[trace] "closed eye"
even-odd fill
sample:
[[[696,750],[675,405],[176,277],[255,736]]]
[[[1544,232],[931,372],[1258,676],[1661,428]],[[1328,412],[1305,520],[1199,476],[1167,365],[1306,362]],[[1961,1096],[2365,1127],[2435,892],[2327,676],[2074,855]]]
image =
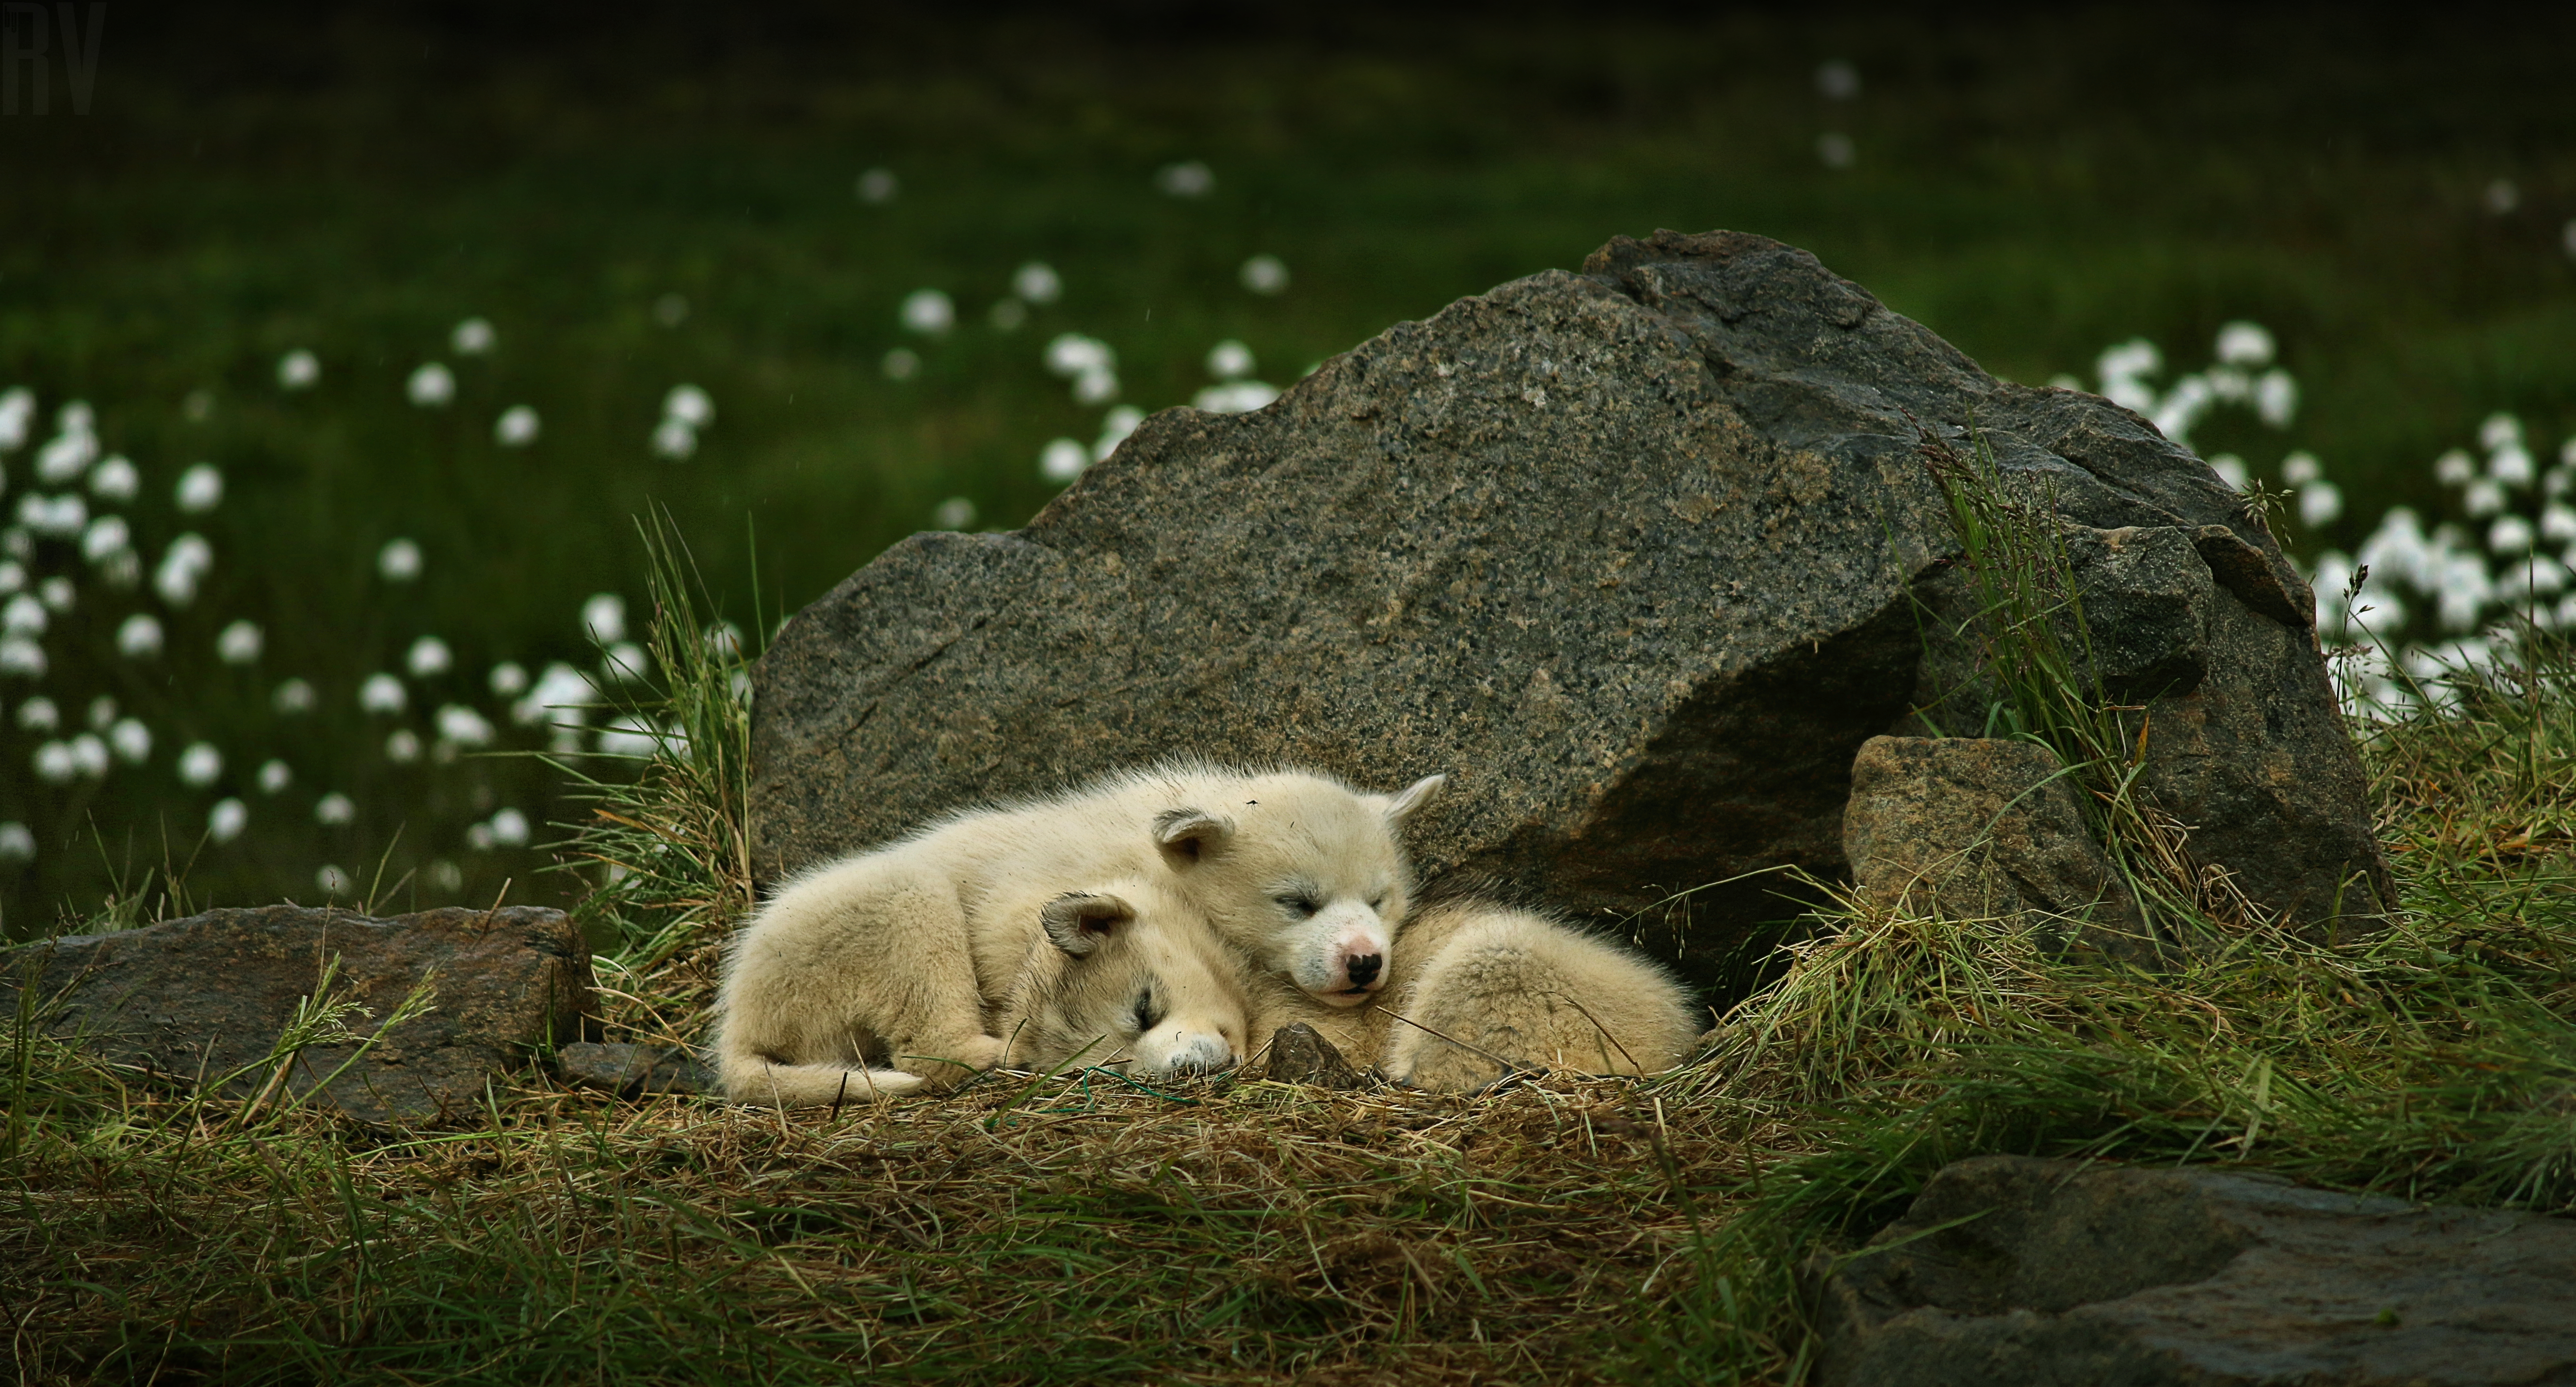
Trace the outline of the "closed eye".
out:
[[[1131,1015],[1136,1031],[1140,1035],[1150,1032],[1163,1018],[1164,1012],[1159,1008],[1150,987],[1138,994],[1133,1004]]]
[[[1319,912],[1320,904],[1313,897],[1303,894],[1291,894],[1274,897],[1275,902],[1284,909],[1301,918],[1311,917]]]

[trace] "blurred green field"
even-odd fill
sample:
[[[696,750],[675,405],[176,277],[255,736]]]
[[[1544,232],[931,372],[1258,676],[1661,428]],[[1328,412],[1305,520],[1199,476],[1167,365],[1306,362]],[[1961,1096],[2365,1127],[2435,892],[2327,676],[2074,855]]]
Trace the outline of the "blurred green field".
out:
[[[1121,404],[1156,410],[1206,388],[1209,348],[1240,339],[1274,385],[1398,320],[1653,227],[1751,229],[1800,244],[2011,379],[2084,376],[2105,346],[2143,334],[2180,370],[2204,364],[2222,322],[2267,325],[2305,396],[2289,430],[2218,415],[2193,440],[2267,470],[2294,447],[2316,452],[2353,501],[2299,547],[2352,549],[2387,505],[2451,506],[2426,466],[2505,409],[2547,453],[2576,428],[2576,121],[2562,95],[2576,19],[2516,12],[2386,36],[2231,10],[2055,13],[1992,29],[1914,18],[1333,19],[1258,11],[1115,8],[1088,27],[1007,11],[972,31],[821,9],[723,21],[675,7],[604,18],[468,7],[269,17],[114,14],[89,115],[74,115],[59,72],[49,113],[0,119],[0,382],[36,395],[31,441],[0,461],[13,518],[62,404],[89,402],[102,450],[132,458],[143,484],[126,517],[147,577],[119,590],[65,540],[30,542],[27,577],[72,576],[73,607],[49,614],[44,678],[0,675],[0,821],[30,825],[34,856],[0,863],[0,931],[21,938],[180,879],[188,901],[320,900],[326,863],[383,903],[564,899],[542,844],[475,849],[469,828],[510,807],[541,823],[578,814],[556,771],[525,756],[437,758],[434,710],[470,706],[502,730],[491,751],[543,747],[485,682],[494,663],[599,665],[577,614],[592,593],[644,600],[635,516],[668,506],[724,611],[758,633],[963,496],[982,526],[1015,526],[1057,490],[1036,465],[1049,439],[1098,437],[1105,405],[1081,406],[1040,358],[1057,333],[1087,333],[1117,352]],[[101,694],[152,732],[146,759],[59,783],[30,772],[41,745],[80,730]],[[412,679],[401,716],[362,713],[356,691],[428,634],[452,647],[453,670]],[[182,530],[204,534],[217,558],[192,604],[160,601],[148,573]],[[703,387],[716,413],[684,463],[650,448],[667,391]],[[1063,295],[1003,332],[987,316],[1028,260],[1059,271]],[[924,287],[952,296],[958,325],[938,337],[905,330],[899,305]],[[182,516],[170,488],[200,459],[226,476],[221,507]],[[255,664],[219,663],[215,632],[246,618],[267,636]],[[113,632],[134,611],[164,624],[157,658],[118,655]],[[432,360],[455,373],[449,404],[412,405],[405,379]],[[1156,170],[1196,159],[1214,173],[1204,197],[1158,192]],[[389,584],[376,558],[397,537],[422,546],[423,576]],[[1257,253],[1288,266],[1285,292],[1253,294],[1237,273]],[[214,781],[183,784],[175,759],[200,740],[222,753]],[[525,448],[495,442],[497,416],[523,404],[543,422]],[[205,842],[209,811],[229,796],[249,810],[239,838]],[[269,701],[283,679],[311,680],[318,709],[286,718]],[[495,350],[459,356],[449,333],[470,316],[494,324]],[[310,389],[281,389],[280,357],[305,348],[321,366]],[[1849,100],[1819,90],[1818,65],[1839,58],[1861,79]],[[868,168],[899,179],[890,202],[856,195]],[[349,795],[352,822],[317,823],[318,797]],[[406,728],[433,749],[404,764],[385,745]],[[57,729],[21,718],[35,697],[57,706]],[[276,758],[293,780],[272,794],[255,773]],[[1850,139],[1848,168],[1819,156],[1828,134]],[[909,380],[882,369],[897,347],[919,356]]]

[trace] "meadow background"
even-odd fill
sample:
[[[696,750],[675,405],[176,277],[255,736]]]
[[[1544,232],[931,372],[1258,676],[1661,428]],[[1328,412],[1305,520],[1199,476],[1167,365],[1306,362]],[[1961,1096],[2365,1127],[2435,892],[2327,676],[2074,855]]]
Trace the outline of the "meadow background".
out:
[[[1391,323],[1654,227],[1750,229],[1801,245],[2009,379],[2102,387],[2105,350],[2145,339],[2162,366],[2125,377],[2155,414],[2188,373],[2214,393],[2190,440],[2291,496],[2276,526],[2302,558],[2412,559],[2393,639],[2457,640],[2514,603],[2505,568],[2550,553],[2576,411],[2576,124],[2564,94],[2576,18],[2472,9],[2382,33],[2327,17],[2179,7],[2038,11],[1978,26],[1892,13],[1402,11],[1363,18],[1257,7],[991,11],[970,29],[888,12],[647,6],[598,11],[463,4],[109,16],[83,115],[56,35],[47,112],[0,115],[0,391],[24,388],[19,441],[0,451],[0,607],[23,656],[0,652],[0,934],[205,903],[566,901],[589,885],[545,847],[586,810],[567,765],[615,778],[639,744],[599,735],[619,710],[543,705],[652,699],[652,682],[615,676],[647,601],[636,518],[667,511],[720,610],[748,643],[911,530],[1018,525],[1060,488],[1070,457],[1116,434],[1116,410],[1186,405],[1230,376],[1280,386]],[[2229,323],[2260,324],[2268,357],[2236,335],[2247,398],[2210,367]],[[2453,540],[2371,549],[2400,505]],[[2266,423],[2249,391],[2272,368],[2296,383],[2296,409]],[[2522,612],[2558,611],[2526,567]],[[2299,494],[2320,478],[2340,488],[2331,515]]]

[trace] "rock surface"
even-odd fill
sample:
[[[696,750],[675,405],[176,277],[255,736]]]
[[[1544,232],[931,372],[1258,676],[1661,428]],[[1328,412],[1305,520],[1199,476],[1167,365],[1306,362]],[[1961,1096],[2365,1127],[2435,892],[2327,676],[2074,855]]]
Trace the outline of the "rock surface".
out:
[[[720,1094],[722,1086],[710,1069],[686,1051],[651,1045],[579,1041],[559,1046],[555,1056],[556,1074],[567,1082],[632,1098],[656,1094]]]
[[[267,1058],[300,999],[312,995],[325,958],[340,958],[334,994],[359,1002],[372,1017],[352,1020],[351,1032],[370,1037],[425,978],[435,987],[434,1009],[384,1034],[352,1063],[355,1044],[314,1045],[295,1056],[286,1089],[370,1123],[414,1123],[470,1113],[479,1102],[487,1079],[523,1064],[532,1048],[580,1038],[591,1008],[590,954],[564,913],[542,908],[440,909],[379,920],[339,911],[278,906],[214,912],[114,934],[66,937],[0,952],[0,1007],[14,1007],[19,990],[32,981],[43,1004],[60,1003],[47,1029],[110,1061],[183,1082],[220,1080],[227,1096],[249,1097],[270,1079]]]
[[[1268,1055],[1261,1077],[1270,1081],[1336,1089],[1357,1089],[1369,1086],[1369,1080],[1355,1069],[1336,1046],[1313,1027],[1302,1022],[1290,1024],[1273,1033],[1268,1045]]]
[[[1990,1156],[1953,1164],[1934,1178],[1905,1217],[1850,1257],[1812,1261],[1807,1271],[1821,1332],[1820,1382],[1858,1387],[2095,1387],[2318,1387],[2327,1384],[2427,1387],[2576,1382],[2576,1222],[2494,1210],[2412,1207],[2396,1200],[2325,1193],[2260,1176],[2205,1170],[2148,1170]]]
[[[2317,911],[2347,874],[2377,880],[2358,763],[2341,736],[2290,755],[2266,740],[2267,720],[2332,728],[2336,713],[2295,573],[2211,469],[2136,416],[2093,396],[2000,383],[1945,343],[1792,247],[1745,234],[1616,239],[1575,274],[1546,271],[1387,330],[1249,415],[1162,412],[1016,534],[912,536],[798,614],[755,674],[754,823],[757,868],[768,877],[889,839],[942,812],[1176,754],[1311,764],[1381,790],[1447,770],[1453,791],[1415,826],[1414,856],[1434,888],[1486,889],[1623,925],[1648,949],[1706,978],[1750,926],[1788,914],[1773,867],[1843,876],[1842,822],[1853,756],[1871,736],[1904,728],[1923,671],[1915,591],[1956,543],[1918,447],[1976,424],[1995,448],[2006,484],[2087,527],[2176,529],[2232,567],[2211,595],[2210,671],[2157,726],[2176,728],[2163,774],[2208,853],[2285,908]],[[2322,819],[2344,828],[2315,853],[2265,875],[2284,840]]]
[[[2131,894],[2090,832],[2060,760],[2046,748],[2027,741],[1967,738],[1930,739],[1881,736],[1864,744],[1853,765],[1851,795],[1844,818],[1844,850],[1863,896],[1885,906],[1909,900],[1919,909],[1938,909],[1953,918],[2028,917],[2038,926],[2079,936],[2104,951],[2142,959],[2148,955],[2145,923]]]

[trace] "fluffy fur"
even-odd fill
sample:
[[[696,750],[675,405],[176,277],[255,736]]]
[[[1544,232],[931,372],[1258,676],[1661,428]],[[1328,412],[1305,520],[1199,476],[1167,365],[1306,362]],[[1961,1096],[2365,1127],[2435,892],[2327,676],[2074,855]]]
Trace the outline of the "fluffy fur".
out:
[[[1238,772],[1193,762],[1120,775],[1060,796],[958,813],[900,841],[825,865],[791,880],[736,936],[719,990],[716,1051],[721,1080],[739,1102],[832,1103],[844,1089],[888,1095],[992,1066],[1005,1056],[1000,1017],[1030,1024],[1014,1002],[1044,902],[1100,882],[1152,883],[1169,893],[1172,920],[1192,919],[1250,960],[1256,972],[1286,978],[1321,1007],[1357,1007],[1386,984],[1392,922],[1403,919],[1412,886],[1395,830],[1446,783],[1434,775],[1393,796],[1362,793],[1334,779],[1299,771]]]
[[[1357,1011],[1326,1009],[1287,989],[1254,980],[1254,1046],[1256,1052],[1280,1026],[1309,1023],[1356,1062],[1373,1062],[1392,1081],[1430,1090],[1468,1091],[1490,1084],[1512,1069],[1560,1068],[1595,1074],[1653,1074],[1687,1060],[1700,1031],[1686,990],[1663,969],[1633,950],[1595,938],[1539,913],[1474,900],[1430,905],[1399,932],[1393,980],[1381,1005]]]

